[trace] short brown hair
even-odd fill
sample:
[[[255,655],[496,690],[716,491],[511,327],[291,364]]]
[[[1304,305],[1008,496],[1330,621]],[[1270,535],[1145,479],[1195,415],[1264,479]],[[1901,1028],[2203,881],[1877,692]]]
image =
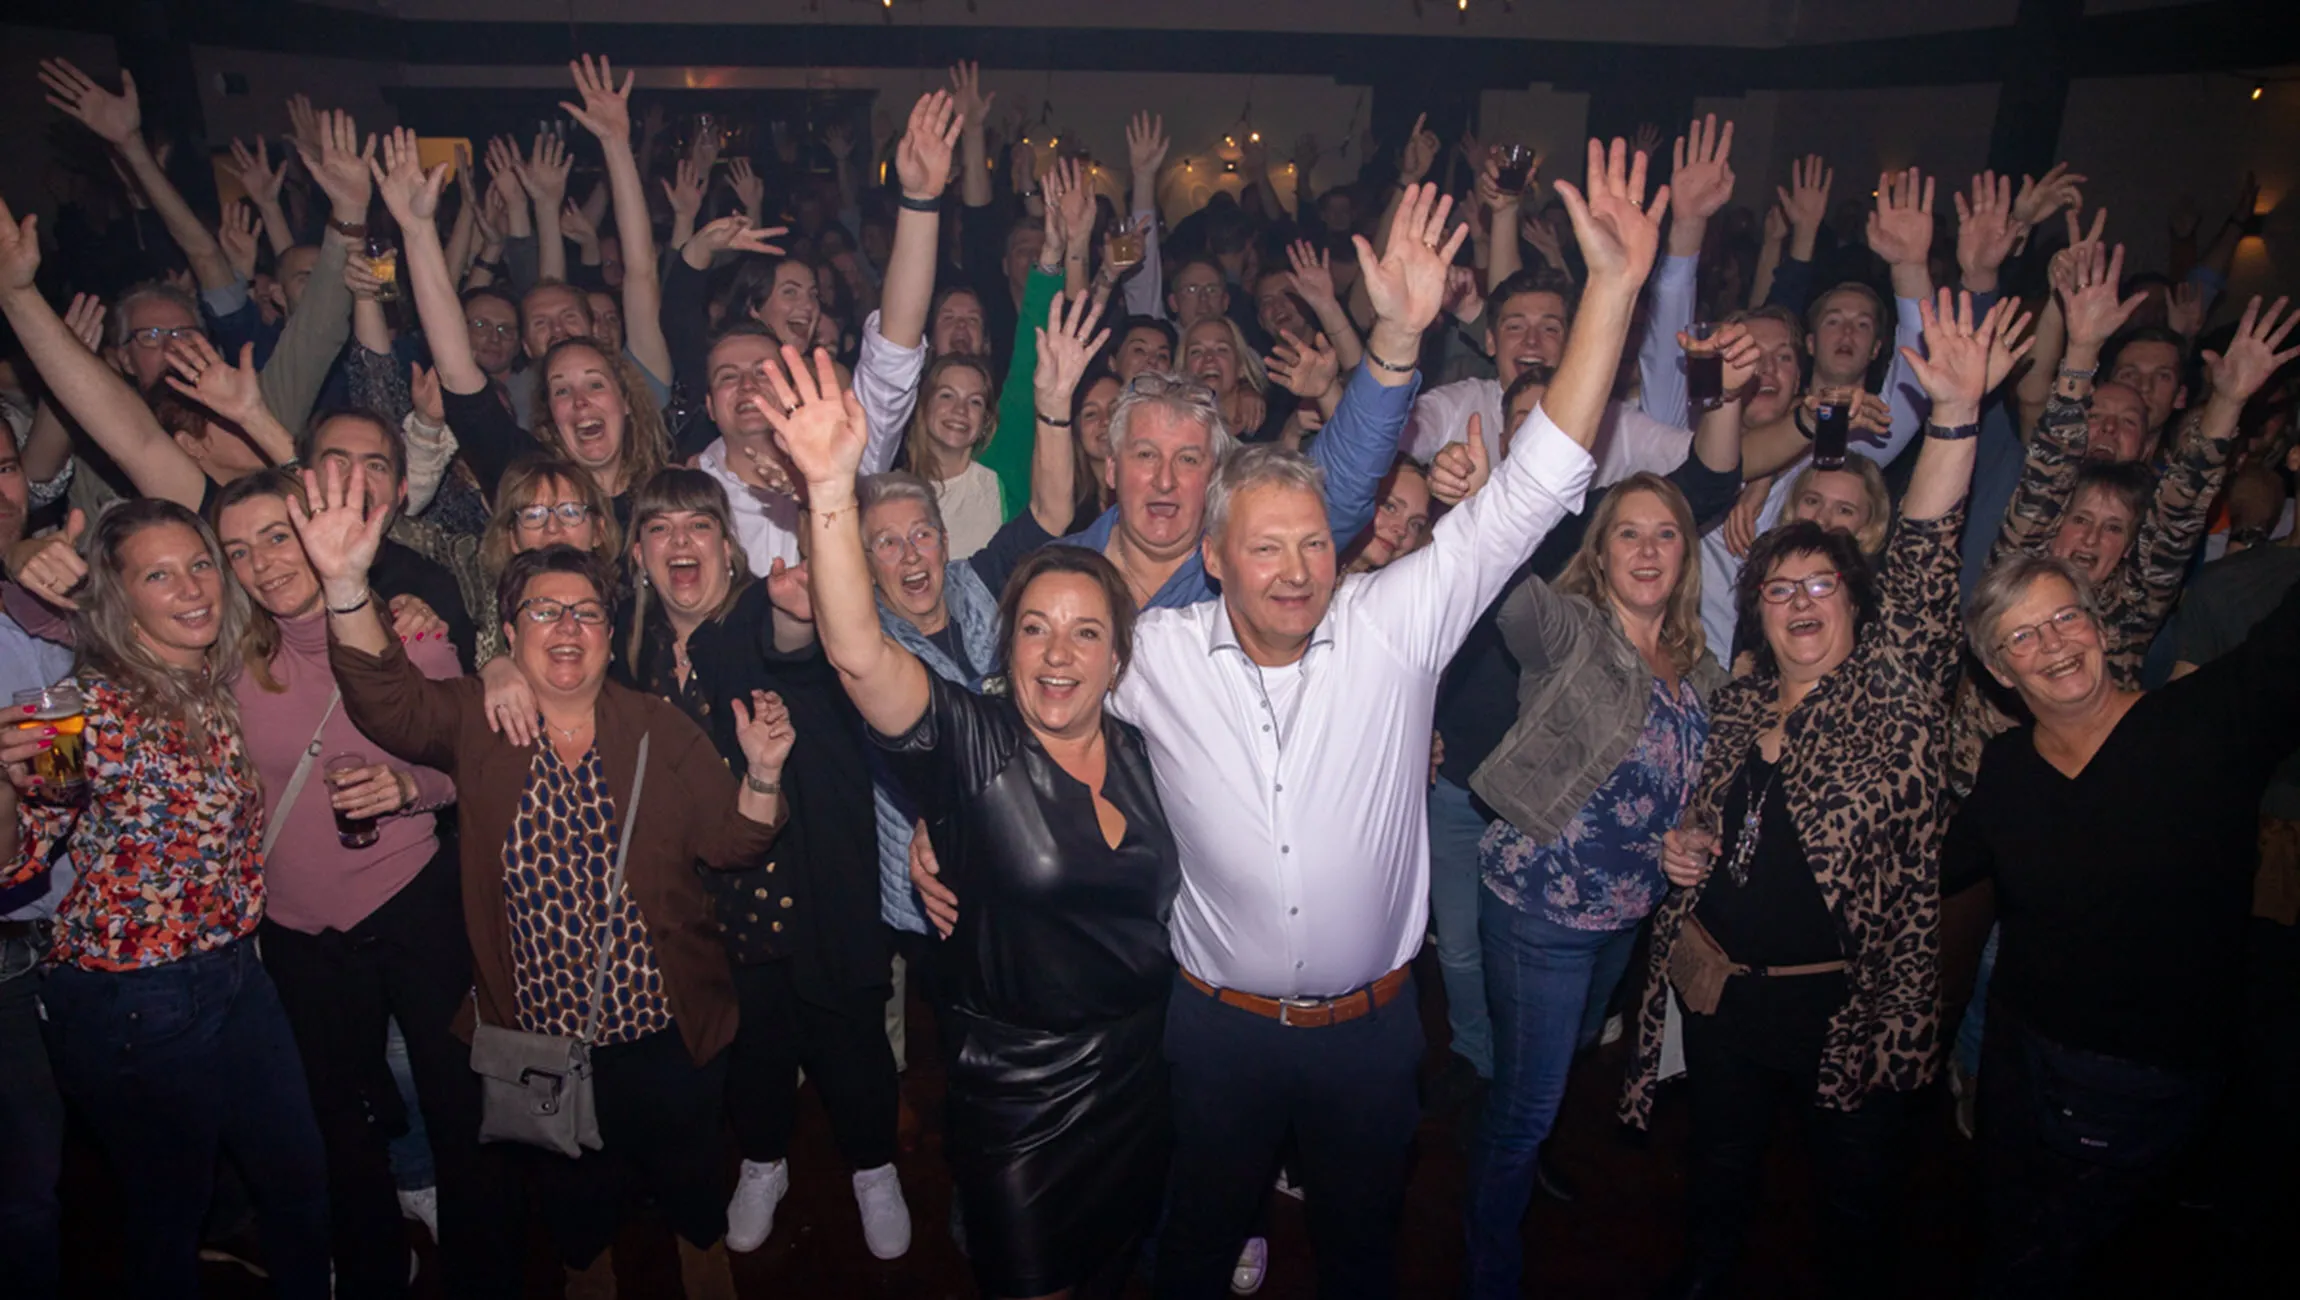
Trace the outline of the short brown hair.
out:
[[[614,570],[598,556],[564,543],[554,543],[513,556],[497,582],[497,609],[499,622],[507,627],[514,623],[527,586],[536,578],[550,573],[566,573],[582,577],[589,581],[601,603],[611,608],[615,593]]]
[[[1024,593],[1037,578],[1048,574],[1080,574],[1095,580],[1102,588],[1111,612],[1111,644],[1118,664],[1111,683],[1121,680],[1132,656],[1133,633],[1138,610],[1124,576],[1098,551],[1058,543],[1043,547],[1026,556],[1010,575],[998,602],[999,643],[1002,660],[1011,665],[1011,647]]]
[[[611,564],[619,562],[622,537],[610,501],[583,468],[549,453],[539,452],[519,456],[508,465],[496,484],[494,509],[482,535],[479,558],[483,574],[501,574],[516,551],[517,514],[547,483],[566,482],[594,513],[599,525],[594,551]]]

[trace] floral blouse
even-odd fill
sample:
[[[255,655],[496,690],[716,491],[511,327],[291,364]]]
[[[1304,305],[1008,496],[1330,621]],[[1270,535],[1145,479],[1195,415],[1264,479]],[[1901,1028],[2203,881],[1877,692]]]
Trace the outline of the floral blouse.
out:
[[[1538,844],[1506,820],[1494,820],[1481,842],[1481,870],[1486,888],[1508,905],[1559,926],[1583,931],[1617,931],[1637,926],[1668,890],[1659,859],[1662,833],[1676,825],[1700,774],[1708,728],[1707,713],[1690,680],[1680,678],[1674,691],[1656,675],[1644,728],[1634,746],[1552,843]]]
[[[57,909],[53,958],[88,970],[119,972],[163,965],[227,945],[255,930],[264,908],[261,847],[263,794],[246,759],[237,725],[188,725],[145,715],[114,682],[85,671],[74,677],[85,701],[85,766],[90,794],[84,809],[22,799],[19,804],[20,856],[0,872],[0,886],[36,875],[60,849],[68,851],[80,875]]]
[[[603,923],[611,934],[603,1004],[592,1038],[599,1043],[627,1043],[673,1027],[667,992],[647,926],[627,884],[610,902],[607,896],[621,829],[597,748],[570,768],[549,744],[539,745],[504,847],[506,904],[510,924],[513,976],[521,1028],[528,1032],[580,1037],[591,1000],[599,930]]]

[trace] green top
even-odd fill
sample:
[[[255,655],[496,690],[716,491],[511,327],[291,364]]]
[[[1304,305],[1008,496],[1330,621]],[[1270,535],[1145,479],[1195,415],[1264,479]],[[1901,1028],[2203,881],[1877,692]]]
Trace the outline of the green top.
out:
[[[1030,504],[1036,418],[1034,383],[1036,361],[1036,323],[1045,320],[1051,303],[1066,283],[1062,274],[1033,265],[1025,285],[1008,372],[999,391],[996,431],[977,459],[997,475],[1001,487],[1001,522],[1011,519]]]

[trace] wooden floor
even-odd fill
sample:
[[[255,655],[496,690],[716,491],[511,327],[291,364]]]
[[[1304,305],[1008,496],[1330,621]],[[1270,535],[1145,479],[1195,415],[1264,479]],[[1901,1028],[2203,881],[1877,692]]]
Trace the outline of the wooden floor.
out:
[[[1576,1203],[1537,1201],[1525,1227],[1528,1294],[1546,1297],[1644,1297],[1679,1259],[1687,1120],[1682,1096],[1663,1090],[1651,1139],[1638,1139],[1613,1122],[1611,1105],[1628,1053],[1624,1041],[1590,1053],[1573,1074],[1555,1142],[1556,1160],[1580,1186]],[[906,1093],[923,1120],[919,1142],[898,1161],[915,1224],[913,1249],[904,1259],[880,1264],[865,1249],[850,1187],[810,1093],[791,1156],[793,1185],[766,1246],[735,1261],[742,1296],[778,1300],[821,1297],[955,1299],[977,1295],[965,1261],[948,1236],[951,1189],[939,1157],[941,1082],[929,1016],[914,1005]],[[1952,1127],[1946,1095],[1935,1093],[1921,1105],[1897,1276],[1905,1297],[1970,1296],[1977,1245],[1972,1148]],[[2211,1213],[2180,1209],[2168,1200],[2128,1231],[2083,1296],[2300,1297],[2300,1224],[2284,1244],[2276,1278],[2258,1270],[2229,1277]],[[1421,1128],[1401,1242],[1401,1295],[1450,1298],[1461,1293],[1463,1157],[1452,1126],[1433,1116]],[[1797,1128],[1784,1111],[1739,1295],[1787,1300],[1821,1294],[1810,1267],[1813,1230]],[[76,1139],[66,1161],[66,1293],[78,1297],[122,1297],[110,1190],[97,1154]],[[676,1257],[667,1228],[639,1216],[614,1247],[624,1297],[678,1297]],[[1271,1269],[1261,1296],[1289,1300],[1316,1294],[1301,1204],[1278,1197],[1274,1214]],[[1433,1077],[1446,1060],[1443,1007],[1430,951],[1420,983]],[[269,1287],[228,1264],[205,1268],[205,1294],[217,1300],[266,1295]],[[530,1295],[555,1298],[559,1283],[538,1228],[530,1268]],[[414,1294],[433,1297],[428,1242],[414,1229],[426,1270]],[[1137,1275],[1125,1294],[1147,1296],[1146,1279]]]

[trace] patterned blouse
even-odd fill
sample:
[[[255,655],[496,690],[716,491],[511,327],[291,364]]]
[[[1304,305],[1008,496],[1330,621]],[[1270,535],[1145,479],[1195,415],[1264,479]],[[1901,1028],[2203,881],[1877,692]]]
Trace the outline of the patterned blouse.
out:
[[[644,920],[626,885],[609,906],[607,894],[621,828],[596,747],[571,769],[547,743],[538,750],[505,844],[505,890],[520,1027],[528,1032],[580,1037],[590,1002],[598,931],[603,921],[611,933],[608,973],[593,1042],[631,1042],[674,1026],[661,971]]]
[[[1635,927],[1668,889],[1659,862],[1661,835],[1676,824],[1699,778],[1708,728],[1707,713],[1690,681],[1681,677],[1674,692],[1655,675],[1645,724],[1634,746],[1552,843],[1538,844],[1506,820],[1494,820],[1481,842],[1481,869],[1486,888],[1508,905],[1561,927],[1587,931],[1616,931]]]
[[[58,907],[53,959],[89,970],[120,972],[163,965],[228,945],[256,929],[264,903],[261,855],[264,798],[244,754],[237,725],[193,726],[143,715],[116,684],[85,670],[74,678],[85,700],[84,763],[90,794],[85,809],[26,800],[19,801],[20,856],[0,874],[0,887],[27,879],[45,867],[58,846],[66,846],[80,875]]]

